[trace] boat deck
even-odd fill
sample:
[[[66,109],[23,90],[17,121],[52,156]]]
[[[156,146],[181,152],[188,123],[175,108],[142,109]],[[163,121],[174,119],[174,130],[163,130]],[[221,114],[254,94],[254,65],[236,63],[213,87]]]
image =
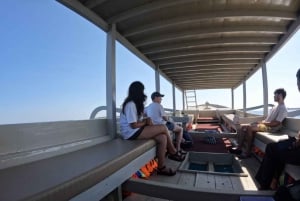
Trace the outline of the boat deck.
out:
[[[167,167],[177,168],[177,175],[171,177],[154,174],[147,179],[132,178],[123,184],[123,189],[133,193],[125,199],[125,201],[146,200],[160,201],[161,200],[188,200],[190,201],[202,199],[200,200],[211,201],[221,200],[224,201],[239,201],[241,196],[269,196],[273,195],[274,191],[259,191],[258,189],[259,185],[254,178],[258,170],[260,163],[256,157],[253,156],[246,159],[237,159],[243,171],[248,176],[243,176],[220,174],[213,174],[209,172],[185,171],[178,170],[182,163],[166,159]],[[190,132],[194,142],[193,147],[185,150],[189,151],[223,153],[228,153],[228,146],[232,146],[231,142],[237,135],[233,133],[222,133],[203,132],[194,130]],[[216,144],[212,144],[206,143],[206,137],[216,137]],[[198,124],[194,124],[193,129],[197,128]]]
[[[187,172],[177,171],[176,175],[171,177],[158,175],[154,173],[149,179],[145,180],[146,179],[133,178],[124,184],[126,190],[134,189],[135,192],[144,194],[147,196],[143,196],[138,194],[133,194],[125,199],[126,201],[139,200],[199,200],[199,196],[203,197],[203,200],[223,200],[221,201],[230,200],[239,200],[239,195],[253,195],[257,196],[262,195],[271,195],[273,191],[258,191],[258,186],[254,178],[259,166],[259,161],[255,157],[239,160],[244,172],[249,175],[245,177],[233,176],[204,173]],[[181,163],[175,161],[167,160],[167,165],[170,167],[179,167]]]

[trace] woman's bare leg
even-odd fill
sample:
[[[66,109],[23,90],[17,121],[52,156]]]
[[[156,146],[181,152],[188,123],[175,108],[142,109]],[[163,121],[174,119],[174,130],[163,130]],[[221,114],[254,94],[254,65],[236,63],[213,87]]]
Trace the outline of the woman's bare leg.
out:
[[[179,150],[180,150],[180,147],[183,136],[183,128],[179,126],[175,125],[174,131],[176,136],[176,149]]]
[[[157,143],[157,153],[158,163],[158,167],[159,169],[164,167],[165,165],[165,155],[167,143],[166,135],[158,135],[154,137],[154,138]]]
[[[166,148],[170,154],[175,154],[177,151],[172,142],[172,140],[170,136],[166,126],[164,125],[149,125],[148,127],[147,125],[139,136],[138,139],[153,139],[158,135],[165,135],[167,140],[167,143]]]
[[[247,141],[246,154],[250,155],[249,154],[251,153],[251,149],[253,144],[255,135],[258,130],[258,128],[255,124],[255,126],[251,126],[247,127]]]

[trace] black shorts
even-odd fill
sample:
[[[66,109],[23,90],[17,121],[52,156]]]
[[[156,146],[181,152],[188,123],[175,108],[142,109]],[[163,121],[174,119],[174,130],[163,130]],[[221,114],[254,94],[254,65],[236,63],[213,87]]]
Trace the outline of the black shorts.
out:
[[[143,127],[142,127],[138,130],[129,138],[128,139],[128,140],[132,140],[137,139],[140,134],[141,134],[145,127],[144,125]]]
[[[166,128],[167,126],[168,130],[173,131],[175,127],[175,124],[171,122],[167,121],[166,124]]]

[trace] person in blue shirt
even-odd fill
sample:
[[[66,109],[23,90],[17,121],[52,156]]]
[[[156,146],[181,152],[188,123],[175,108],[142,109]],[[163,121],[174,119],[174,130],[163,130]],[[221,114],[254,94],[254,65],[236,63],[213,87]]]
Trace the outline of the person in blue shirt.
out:
[[[143,118],[144,107],[144,103],[147,97],[144,93],[144,85],[138,81],[134,81],[129,87],[128,96],[124,101],[122,105],[122,111],[120,115],[120,128],[121,134],[125,140],[129,140],[150,139],[154,139],[157,143],[157,149],[158,167],[157,172],[158,174],[172,176],[176,174],[176,171],[171,168],[165,167],[165,158],[166,150],[169,154],[169,158],[173,160],[180,161],[184,161],[184,156],[180,155],[177,151],[173,144],[170,136],[167,129],[165,125],[153,125],[151,118]]]

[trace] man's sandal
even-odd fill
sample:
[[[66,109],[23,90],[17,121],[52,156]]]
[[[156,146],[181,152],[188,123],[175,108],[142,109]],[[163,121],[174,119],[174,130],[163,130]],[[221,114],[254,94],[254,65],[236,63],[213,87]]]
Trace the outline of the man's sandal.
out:
[[[180,154],[177,152],[174,154],[170,154],[169,153],[168,158],[175,161],[182,162],[185,158],[185,156]]]
[[[172,168],[166,168],[168,167],[164,166],[161,168],[157,168],[157,174],[160,175],[172,176],[176,175],[176,171],[171,169]]]

